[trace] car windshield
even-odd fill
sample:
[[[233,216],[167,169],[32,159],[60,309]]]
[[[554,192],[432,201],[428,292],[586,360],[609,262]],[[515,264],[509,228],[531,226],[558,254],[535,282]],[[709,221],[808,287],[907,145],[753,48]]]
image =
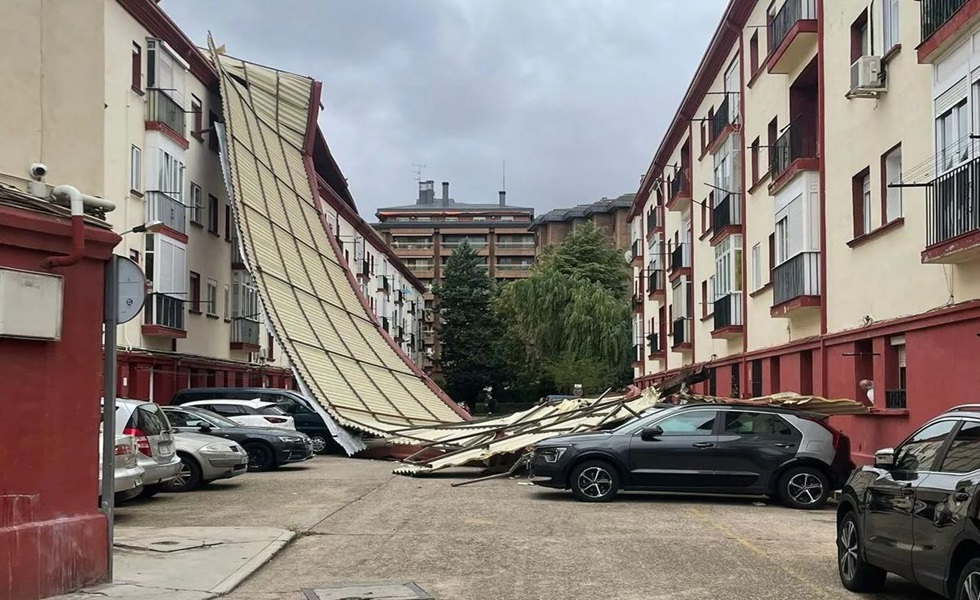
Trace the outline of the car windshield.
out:
[[[638,417],[633,418],[614,429],[613,433],[631,433],[641,428],[651,421],[665,414],[665,410],[673,410],[673,408],[661,407],[653,407],[646,410]]]

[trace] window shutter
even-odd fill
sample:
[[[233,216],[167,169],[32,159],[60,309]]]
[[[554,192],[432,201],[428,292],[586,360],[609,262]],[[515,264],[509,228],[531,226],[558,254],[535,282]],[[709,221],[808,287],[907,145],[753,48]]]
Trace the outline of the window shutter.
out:
[[[935,100],[935,116],[939,116],[952,108],[966,97],[969,89],[969,77],[964,77],[952,86]]]

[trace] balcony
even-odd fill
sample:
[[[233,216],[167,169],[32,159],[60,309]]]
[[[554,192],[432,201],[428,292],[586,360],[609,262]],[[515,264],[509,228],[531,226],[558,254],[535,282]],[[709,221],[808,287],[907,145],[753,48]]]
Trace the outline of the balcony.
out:
[[[370,264],[368,260],[361,260],[361,268],[357,275],[359,277],[363,277],[365,278],[370,277]]]
[[[382,276],[379,278],[379,282],[377,291],[387,294],[390,292],[391,286],[390,282],[390,278],[386,276]]]
[[[672,350],[687,350],[692,348],[690,328],[691,319],[684,317],[675,318],[672,324],[672,332],[673,336],[672,343]]]
[[[892,409],[896,410],[907,409],[906,393],[906,389],[898,389],[894,390],[886,390],[885,395],[885,409]]]
[[[164,91],[156,88],[147,89],[147,105],[146,128],[160,130],[179,143],[186,149],[190,146],[186,136],[186,117],[184,109]]]
[[[957,264],[980,259],[980,158],[976,158],[936,178],[926,190],[926,247],[921,255],[923,264]]]
[[[770,159],[769,166],[772,179],[769,188],[770,196],[774,194],[799,171],[819,170],[819,160],[817,156],[816,129],[808,122],[801,119],[795,119],[783,132],[770,150]]]
[[[635,344],[632,348],[633,363],[634,367],[641,367],[644,359],[643,354],[643,344]]]
[[[186,221],[187,215],[187,207],[181,202],[169,194],[161,191],[146,191],[146,222],[159,220],[168,228],[174,232],[186,235],[187,229]]]
[[[669,194],[666,206],[667,210],[682,212],[690,207],[691,199],[691,193],[686,174],[687,169],[681,168],[675,172],[673,178],[669,180]]]
[[[671,254],[671,260],[670,269],[671,267],[670,279],[673,280],[682,275],[686,274],[690,275],[691,263],[691,245],[687,242],[680,242]]]
[[[515,263],[497,263],[495,266],[495,272],[497,277],[512,278],[528,277],[530,274],[530,270],[533,265],[529,263],[513,264]]]
[[[768,64],[767,69],[769,73],[786,74],[793,72],[804,64],[817,47],[817,21],[816,0],[786,0],[784,5],[769,22],[767,27],[768,51]]]
[[[659,333],[651,333],[646,336],[649,358],[655,358],[663,355],[665,349],[661,346]]]
[[[386,317],[382,317],[381,320],[381,325],[382,329],[386,331],[386,332],[389,331],[390,324],[389,323],[389,319]]]
[[[646,216],[647,224],[646,230],[648,235],[656,231],[662,231],[664,227],[664,207],[659,205],[650,208],[647,212]]]
[[[712,219],[711,223],[712,231],[711,244],[714,245],[721,241],[726,237],[731,234],[740,232],[742,224],[741,213],[741,196],[738,194],[728,193],[718,202],[717,202],[712,210]]]
[[[652,270],[648,270],[647,279],[647,288],[648,296],[652,298],[661,297],[665,297],[666,283],[665,271],[661,269],[654,269]]]
[[[147,336],[181,339],[186,338],[184,300],[180,298],[157,292],[147,295],[144,307],[144,321],[142,327],[142,333]]]
[[[637,288],[632,296],[632,306],[634,314],[642,313],[643,305],[643,296]]]
[[[711,333],[713,338],[731,338],[742,334],[743,330],[742,292],[733,292],[717,297],[714,302],[713,329]]]
[[[773,270],[773,305],[770,311],[772,317],[785,317],[798,310],[808,308],[819,307],[821,301],[820,278],[820,252],[803,252],[776,266]]]
[[[960,34],[971,29],[980,13],[980,5],[976,1],[962,0],[920,0],[921,43],[917,48],[917,54],[918,62],[925,64],[934,63],[958,39]]]
[[[725,98],[718,107],[710,122],[710,129],[711,141],[709,145],[710,152],[714,154],[722,144],[729,133],[734,131],[738,107],[736,106],[738,95],[726,93]]]
[[[641,241],[637,239],[632,242],[631,249],[631,263],[635,263],[642,260],[642,248]]]
[[[246,318],[237,317],[232,320],[231,326],[230,349],[252,352],[256,352],[261,349],[260,342],[260,333],[261,327],[258,321]]]

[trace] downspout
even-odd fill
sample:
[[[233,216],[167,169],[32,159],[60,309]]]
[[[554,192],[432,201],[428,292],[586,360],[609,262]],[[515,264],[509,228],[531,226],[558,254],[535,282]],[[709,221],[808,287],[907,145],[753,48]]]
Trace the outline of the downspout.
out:
[[[70,266],[76,264],[83,258],[85,250],[85,238],[84,209],[86,205],[98,207],[106,211],[111,211],[115,209],[114,203],[103,199],[83,194],[75,187],[67,185],[60,185],[53,189],[52,196],[57,199],[69,201],[71,213],[72,245],[72,251],[66,256],[53,256],[45,260],[43,266],[48,269]]]
[[[820,154],[819,187],[820,275],[821,288],[820,321],[821,385],[821,394],[827,397],[829,380],[827,364],[826,336],[828,327],[827,249],[826,196],[825,127],[824,50],[824,19],[823,0],[816,0],[818,48],[817,52],[818,82],[818,150]]]
[[[747,268],[748,262],[746,250],[747,196],[748,189],[747,182],[745,152],[745,139],[744,134],[746,130],[745,123],[745,79],[744,38],[741,30],[739,30],[739,92],[738,96],[739,104],[739,115],[741,130],[738,140],[740,148],[739,152],[740,162],[741,186],[742,191],[739,197],[742,222],[740,226],[743,240],[742,245],[742,299],[743,321],[742,344],[742,370],[745,377],[739,379],[748,382],[750,373],[746,367],[747,342],[749,333],[748,304],[749,294],[745,279],[748,272]],[[740,397],[743,391],[740,389]],[[752,385],[756,384],[753,380]]]

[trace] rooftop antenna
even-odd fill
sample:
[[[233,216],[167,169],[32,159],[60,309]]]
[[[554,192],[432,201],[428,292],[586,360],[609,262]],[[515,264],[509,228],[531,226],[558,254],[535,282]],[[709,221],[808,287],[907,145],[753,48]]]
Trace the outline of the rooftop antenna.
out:
[[[416,173],[416,179],[417,183],[421,183],[422,179],[422,172],[426,166],[425,164],[413,163],[412,165]]]
[[[502,162],[502,185],[501,189],[502,191],[506,191],[506,162],[504,159]]]

